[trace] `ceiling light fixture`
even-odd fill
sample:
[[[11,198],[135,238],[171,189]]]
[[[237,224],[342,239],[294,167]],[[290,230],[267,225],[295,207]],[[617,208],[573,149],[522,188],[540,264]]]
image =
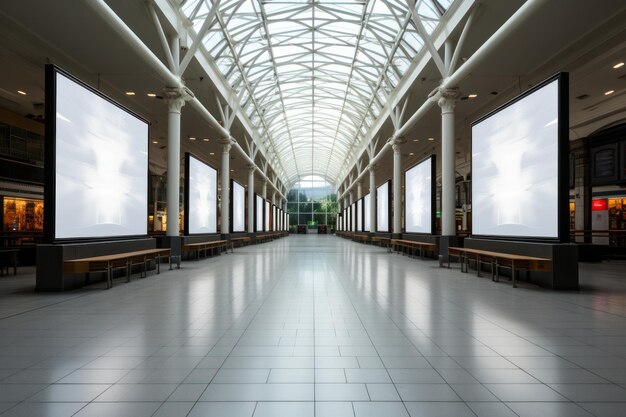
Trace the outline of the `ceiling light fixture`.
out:
[[[27,95],[27,93],[21,90],[17,90],[17,93],[21,95]]]
[[[620,62],[616,64],[612,67],[615,69],[621,68],[621,67],[625,65],[625,63],[624,62]]]
[[[478,97],[478,94],[474,93],[470,94],[468,96],[471,100],[471,98],[475,98]]]
[[[408,154],[410,155],[408,156],[412,156],[415,154],[412,152]]]
[[[608,91],[607,91],[603,94],[606,96],[610,95],[614,93],[614,90],[610,90]]]
[[[432,137],[427,138],[428,141],[434,141],[434,138]]]
[[[154,144],[158,144],[158,141],[154,140],[151,142]]]
[[[214,152],[210,152],[210,153],[208,154],[212,156],[216,154]]]
[[[127,91],[125,94],[128,96],[135,96],[135,92],[131,91]]]
[[[420,140],[418,139],[413,139],[413,142],[417,142]]]
[[[208,142],[209,142],[209,139],[208,138],[204,138],[203,141]]]
[[[197,139],[194,137],[189,137],[189,140],[195,141]]]
[[[153,98],[155,98],[157,96],[156,93],[147,93],[147,96]]]

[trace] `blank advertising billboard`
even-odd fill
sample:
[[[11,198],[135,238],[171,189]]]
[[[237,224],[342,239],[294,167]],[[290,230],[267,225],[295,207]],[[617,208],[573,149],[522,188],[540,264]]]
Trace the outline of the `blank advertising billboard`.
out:
[[[260,195],[255,195],[255,208],[256,212],[255,221],[255,232],[262,232],[264,224],[264,204],[263,199]]]
[[[408,233],[426,233],[430,234],[434,233],[435,173],[435,156],[430,156],[405,172],[405,231]]]
[[[563,200],[562,179],[567,180],[567,175],[562,173],[561,169],[567,169],[567,163],[563,164],[561,160],[562,155],[566,156],[568,120],[567,113],[561,107],[567,100],[566,74],[560,74],[508,103],[499,109],[476,122],[472,126],[472,235],[478,235],[511,238],[515,237],[545,239],[557,239],[562,237],[563,201],[567,202],[567,194]]]
[[[147,235],[148,203],[148,123],[120,105],[75,78],[52,65],[46,65],[46,159],[44,216],[46,241],[74,239],[96,239]]]
[[[369,232],[371,231],[370,218],[370,194],[368,194],[363,198],[364,204],[364,231]]]
[[[356,231],[361,232],[363,231],[363,218],[362,220],[363,212],[363,199],[359,199],[356,204]]]
[[[237,182],[231,179],[231,191],[232,195],[231,200],[231,220],[232,224],[231,231],[234,232],[245,232],[245,188]]]
[[[185,234],[189,235],[196,234],[206,234],[217,233],[217,171],[210,166],[189,153],[186,153],[185,203]]]
[[[267,232],[271,231],[270,226],[270,217],[271,205],[269,201],[265,201],[265,206],[264,213],[265,219],[264,226],[264,230]]]
[[[350,213],[351,223],[351,231],[354,232],[356,231],[356,203],[353,203],[350,207],[351,215]]]
[[[376,193],[377,191],[376,209],[377,207],[377,232],[390,232],[390,218],[389,214],[390,208],[390,181],[388,181],[383,184],[377,188]]]

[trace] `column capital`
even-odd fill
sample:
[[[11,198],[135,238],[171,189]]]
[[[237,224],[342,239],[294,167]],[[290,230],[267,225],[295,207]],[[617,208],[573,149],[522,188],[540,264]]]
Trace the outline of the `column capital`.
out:
[[[220,139],[220,144],[221,142],[222,146],[223,153],[229,153],[232,147],[232,146],[236,144],[236,140],[232,137],[228,137],[228,138],[225,137]]]
[[[191,99],[192,97],[185,88],[179,87],[167,87],[163,89],[163,93],[164,99],[170,111],[180,112],[186,101]]]
[[[448,113],[453,111],[457,103],[461,96],[461,92],[460,92],[458,87],[452,88],[441,88],[441,87],[437,89],[437,103],[441,108],[443,113]]]
[[[257,168],[258,167],[254,164],[251,164],[247,165],[248,170],[252,172],[254,172]]]
[[[400,148],[402,144],[406,143],[406,141],[404,137],[398,137],[392,136],[387,142],[392,148],[395,154],[400,152]]]

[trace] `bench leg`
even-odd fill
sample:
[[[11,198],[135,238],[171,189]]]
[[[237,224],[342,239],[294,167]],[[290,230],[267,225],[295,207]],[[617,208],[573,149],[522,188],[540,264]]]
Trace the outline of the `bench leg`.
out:
[[[112,288],[113,284],[112,283],[112,268],[110,264],[107,267],[107,289],[108,289]]]
[[[157,275],[160,274],[160,255],[157,255],[156,259],[157,265]]]
[[[516,288],[516,270],[514,260],[512,263],[512,280],[513,288]]]
[[[131,272],[131,265],[130,261],[127,261],[126,270],[126,282],[129,283],[131,279],[130,280]]]

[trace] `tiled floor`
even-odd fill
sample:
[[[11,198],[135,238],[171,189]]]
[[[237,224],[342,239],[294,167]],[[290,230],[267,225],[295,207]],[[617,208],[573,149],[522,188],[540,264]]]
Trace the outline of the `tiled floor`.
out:
[[[435,261],[424,261],[387,253],[382,249],[325,236],[294,236],[207,260],[185,262],[181,270],[169,271],[127,284],[121,281],[109,292],[97,287],[61,294],[32,293],[33,275],[26,270],[20,277],[0,279],[0,415],[13,417],[124,416],[256,417],[307,416],[327,417],[543,416],[626,416],[626,263],[581,265],[582,292],[559,293],[524,285],[514,290],[507,281],[497,283],[452,269],[440,269]]]

